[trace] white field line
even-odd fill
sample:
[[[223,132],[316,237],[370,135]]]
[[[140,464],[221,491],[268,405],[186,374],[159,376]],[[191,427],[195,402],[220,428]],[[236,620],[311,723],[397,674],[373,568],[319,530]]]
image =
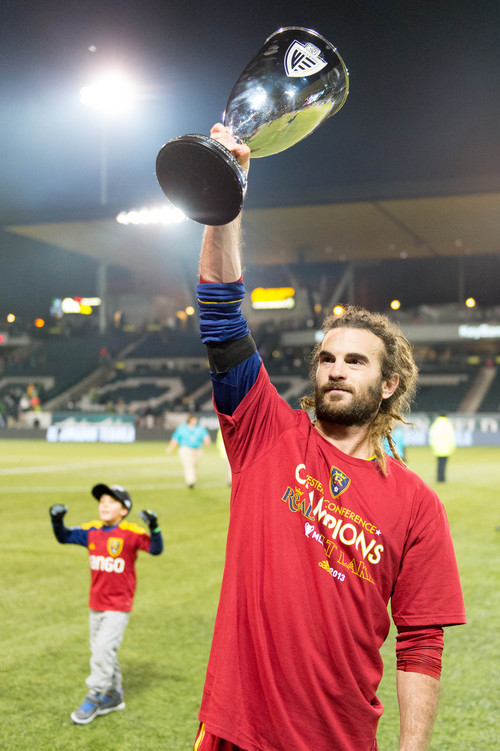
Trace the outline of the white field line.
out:
[[[130,465],[161,464],[166,465],[172,457],[153,457],[149,458],[126,458],[110,460],[87,460],[77,463],[54,465],[45,465],[22,467],[11,467],[0,470],[0,476],[5,475],[49,473],[54,472],[65,472],[69,470],[86,470],[90,467],[115,466],[126,467]]]
[[[8,493],[11,495],[18,493],[29,493],[30,495],[48,493],[64,492],[65,493],[82,493],[82,485],[77,486],[46,486],[33,488],[32,486],[27,486],[4,488],[0,486],[0,493]],[[154,485],[140,485],[136,483],[127,483],[127,487],[132,494],[138,491],[149,491],[185,489],[186,485],[182,482],[176,483],[158,483]],[[227,483],[222,482],[197,482],[196,489],[211,488],[223,488],[228,489]]]

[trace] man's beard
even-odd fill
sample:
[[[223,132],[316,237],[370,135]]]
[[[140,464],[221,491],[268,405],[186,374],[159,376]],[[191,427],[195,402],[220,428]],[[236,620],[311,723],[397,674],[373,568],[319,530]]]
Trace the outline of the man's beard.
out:
[[[319,421],[348,426],[361,426],[371,422],[379,410],[382,399],[382,379],[378,384],[365,387],[361,393],[355,393],[341,382],[331,381],[323,386],[315,386],[315,411],[316,417]],[[347,404],[342,402],[342,396],[327,396],[333,388],[341,389],[352,394],[352,397]]]

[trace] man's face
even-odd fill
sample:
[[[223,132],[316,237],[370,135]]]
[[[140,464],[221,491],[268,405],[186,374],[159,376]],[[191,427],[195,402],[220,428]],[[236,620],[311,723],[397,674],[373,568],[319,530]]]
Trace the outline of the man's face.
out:
[[[351,426],[362,426],[371,421],[378,411],[382,400],[389,397],[394,391],[398,382],[397,376],[386,382],[382,377],[380,364],[384,346],[383,341],[369,330],[341,327],[329,331],[323,341],[316,372],[315,403],[316,416],[319,421]]]
[[[99,500],[99,504],[98,506],[100,519],[103,523],[104,526],[114,526],[119,524],[128,513],[128,510],[124,507],[122,503],[110,495],[104,493]]]

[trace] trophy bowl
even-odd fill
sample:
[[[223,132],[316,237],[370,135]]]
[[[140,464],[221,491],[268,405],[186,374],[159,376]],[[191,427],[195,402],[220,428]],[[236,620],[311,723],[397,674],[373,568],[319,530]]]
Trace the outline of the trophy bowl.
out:
[[[338,112],[347,98],[349,86],[348,70],[335,47],[316,31],[299,27],[285,27],[273,33],[243,71],[230,93],[222,119],[235,139],[242,141],[250,148],[252,159],[269,156],[286,150],[313,132],[329,117]],[[199,134],[189,134],[170,140],[160,149],[156,162],[156,173],[161,189],[173,205],[181,210],[192,220],[207,225],[221,225],[231,222],[241,211],[247,188],[247,179],[245,171],[228,149],[210,137]]]

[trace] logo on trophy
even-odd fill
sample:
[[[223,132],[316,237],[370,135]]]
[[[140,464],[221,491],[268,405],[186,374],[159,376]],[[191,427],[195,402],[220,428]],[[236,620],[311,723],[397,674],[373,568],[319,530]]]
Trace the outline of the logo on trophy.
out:
[[[286,150],[306,137],[342,107],[348,95],[348,71],[336,48],[315,31],[299,27],[285,27],[273,33],[240,75],[229,97],[222,120],[234,138],[243,142],[250,148],[250,158],[266,157]],[[222,225],[230,222],[239,214],[246,194],[247,180],[245,171],[228,149],[210,137],[198,134],[189,134],[170,140],[159,151],[156,162],[156,174],[161,188],[171,203],[194,221],[209,225]]]

